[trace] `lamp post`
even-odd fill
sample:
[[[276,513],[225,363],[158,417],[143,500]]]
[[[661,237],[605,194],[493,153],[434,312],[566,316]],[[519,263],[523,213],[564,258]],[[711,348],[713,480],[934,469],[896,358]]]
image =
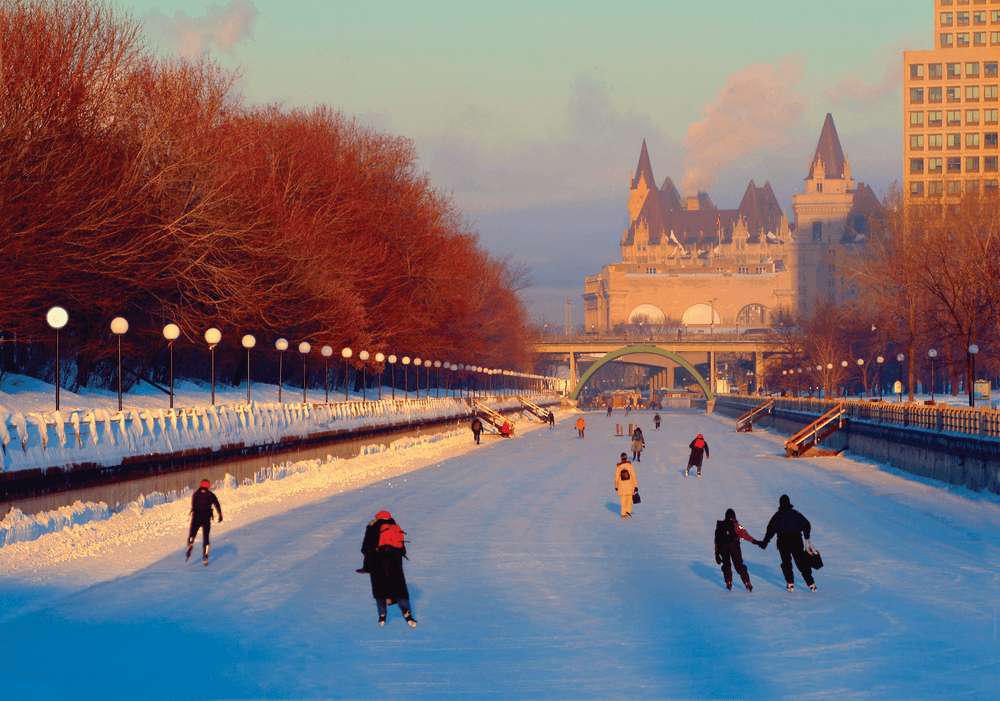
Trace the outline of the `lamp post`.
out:
[[[979,351],[979,348],[977,344],[971,344],[968,349],[971,360],[971,378],[969,384],[969,396],[970,406],[975,406],[975,384],[976,380],[975,375],[975,359],[976,355]]]
[[[302,356],[303,364],[303,404],[307,404],[307,396],[306,392],[307,380],[307,375],[306,360],[311,348],[310,344],[306,342],[303,342],[299,344],[298,350]]]
[[[250,385],[251,381],[250,364],[250,350],[255,346],[256,340],[253,335],[247,334],[242,337],[241,342],[242,346],[247,350],[247,404],[250,404]]]
[[[796,372],[797,372],[797,376],[796,393],[797,398],[801,398],[801,384],[803,368],[799,367]]]
[[[902,380],[902,363],[905,358],[905,354],[899,353],[896,357],[898,366],[899,376],[899,384],[898,403],[901,403],[902,387],[903,387]]]
[[[408,401],[408,367],[411,361],[411,360],[408,356],[404,356],[401,361],[404,366],[404,399]]]
[[[430,378],[430,369],[433,364],[431,360],[424,360],[424,366],[426,369],[426,397],[428,400],[430,396],[429,392]]]
[[[715,314],[714,303],[719,298],[714,298],[710,300],[711,310],[711,318],[710,333],[714,335],[714,322]]]
[[[858,366],[859,370],[859,380],[861,383],[861,390],[859,393],[859,400],[863,399],[863,393],[867,391],[866,382],[863,373],[864,359],[858,358],[856,362]]]
[[[282,387],[283,357],[283,353],[288,347],[288,342],[285,338],[280,338],[275,341],[275,346],[279,353],[279,380],[278,384],[279,396],[279,404],[282,404]]]
[[[934,360],[937,356],[937,350],[932,348],[928,352],[928,357],[930,358],[931,368],[931,402],[934,403],[934,387],[935,381],[934,364]]]
[[[325,378],[325,403],[329,405],[329,359],[333,353],[332,347],[328,345],[324,345],[321,349],[321,354],[324,358],[325,368],[324,372]]]
[[[879,398],[880,402],[883,398],[882,377],[882,368],[885,358],[881,355],[876,358],[878,365],[878,372],[879,394]]]
[[[59,330],[65,326],[68,321],[68,314],[62,307],[54,306],[47,311],[46,320],[50,327],[54,329],[56,333],[56,366],[55,389],[55,410],[59,412],[60,404],[60,364],[59,341]]]
[[[363,363],[362,368],[363,372],[363,401],[366,401],[367,378],[366,373],[366,366],[364,363],[366,363],[370,356],[369,352],[363,349],[359,354],[359,358]]]
[[[413,359],[412,363],[415,369],[415,374],[416,378],[415,385],[415,394],[417,399],[419,399],[419,370],[422,365],[422,360],[418,357]]]
[[[121,338],[128,330],[129,326],[127,320],[121,317],[115,317],[112,321],[110,326],[112,331],[118,338],[118,374],[117,378],[118,392],[118,411],[122,412],[122,393],[121,370]]]
[[[211,358],[211,402],[214,407],[215,401],[215,388],[214,365],[214,350],[216,346],[221,340],[221,333],[217,328],[213,327],[205,332],[204,338],[209,345]]]
[[[352,348],[346,347],[342,351],[342,356],[345,360],[345,402],[349,400],[348,387],[349,389],[349,360],[353,354]]]
[[[394,366],[398,358],[393,353],[387,359],[390,365],[391,369],[392,400],[396,399],[395,398],[394,370]]]
[[[830,398],[828,396],[832,378],[832,371],[834,367],[833,362],[828,362],[826,366],[827,373],[826,374],[825,390],[826,398]]]
[[[442,365],[441,360],[435,360],[433,365],[436,370],[436,398],[440,398],[440,369]]]
[[[848,377],[846,371],[849,363],[845,360],[841,361],[841,365],[844,371],[844,396],[845,400],[849,395],[848,386]]]
[[[380,370],[378,388],[378,396],[380,402],[381,400],[381,387],[383,382],[384,374],[384,362],[386,358],[384,354],[380,352],[378,352],[375,357],[376,362],[382,364]]]
[[[166,325],[163,330],[163,334],[168,343],[170,370],[170,409],[174,408],[174,400],[173,363],[173,353],[172,344],[180,336],[180,328],[175,324],[171,323]]]

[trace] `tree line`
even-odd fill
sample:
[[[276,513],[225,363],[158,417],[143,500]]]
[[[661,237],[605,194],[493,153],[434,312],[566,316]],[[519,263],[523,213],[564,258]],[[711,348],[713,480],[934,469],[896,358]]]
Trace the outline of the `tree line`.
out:
[[[107,384],[117,351],[108,323],[118,315],[130,321],[122,346],[135,377],[164,378],[164,324],[177,323],[183,335],[176,345],[178,373],[203,378],[208,361],[203,332],[213,326],[223,331],[215,362],[240,378],[241,335],[251,333],[268,346],[279,336],[320,345],[397,353],[491,367],[530,369],[529,329],[518,291],[525,283],[525,270],[482,249],[474,230],[447,194],[433,188],[409,139],[379,132],[323,104],[305,110],[244,103],[236,87],[239,76],[206,58],[187,60],[155,56],[131,15],[97,1],[17,0],[0,5],[0,255],[4,261],[0,297],[3,367],[53,378],[51,333],[44,314],[54,304],[68,309],[70,320],[61,337],[72,386]],[[275,356],[261,367],[269,377],[277,374]]]

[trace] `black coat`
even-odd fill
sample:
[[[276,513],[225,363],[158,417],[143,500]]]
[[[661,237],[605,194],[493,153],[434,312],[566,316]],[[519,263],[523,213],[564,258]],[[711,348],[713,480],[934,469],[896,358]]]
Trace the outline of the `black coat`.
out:
[[[811,524],[804,516],[792,507],[780,507],[772,517],[769,522],[763,543],[765,546],[776,534],[778,549],[795,550],[803,550],[802,536],[809,540],[811,531]]]
[[[471,424],[471,429],[474,434],[479,434],[483,430],[483,426],[479,418],[475,418]]]
[[[209,522],[212,520],[212,511],[213,507],[217,510],[220,523],[222,519],[222,513],[221,506],[215,494],[207,488],[201,487],[193,493],[191,511],[193,519],[200,521]]]
[[[405,554],[405,548],[397,548],[389,546],[378,547],[382,524],[396,524],[393,519],[376,519],[367,526],[361,550],[364,556],[364,570],[370,574],[373,598],[397,601],[401,599],[410,599],[401,562]]]
[[[689,445],[691,451],[688,464],[693,465],[702,466],[703,456],[709,456],[709,447],[707,443],[708,442],[701,438],[702,446],[697,446],[696,443],[699,439],[695,438]]]

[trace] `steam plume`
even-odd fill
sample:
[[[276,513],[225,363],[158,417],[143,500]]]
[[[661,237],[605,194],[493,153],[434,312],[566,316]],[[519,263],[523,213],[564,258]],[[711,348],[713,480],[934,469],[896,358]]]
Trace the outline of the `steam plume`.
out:
[[[169,44],[175,47],[182,56],[194,58],[214,47],[226,53],[234,54],[236,44],[245,39],[250,39],[259,12],[251,0],[233,0],[225,7],[212,2],[203,17],[192,17],[181,11],[177,11],[172,19],[155,9],[146,13],[143,17],[146,27],[152,35],[159,35]]]

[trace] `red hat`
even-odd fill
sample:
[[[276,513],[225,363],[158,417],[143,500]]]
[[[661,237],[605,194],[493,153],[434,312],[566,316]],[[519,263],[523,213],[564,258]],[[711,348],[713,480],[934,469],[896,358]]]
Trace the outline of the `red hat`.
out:
[[[210,488],[211,484],[209,480],[205,479],[203,479],[200,483],[199,487],[204,488]]]
[[[375,518],[378,520],[388,520],[392,518],[390,512],[386,511],[387,510],[382,510],[376,514]]]
[[[703,438],[703,435],[698,433],[697,438]]]

